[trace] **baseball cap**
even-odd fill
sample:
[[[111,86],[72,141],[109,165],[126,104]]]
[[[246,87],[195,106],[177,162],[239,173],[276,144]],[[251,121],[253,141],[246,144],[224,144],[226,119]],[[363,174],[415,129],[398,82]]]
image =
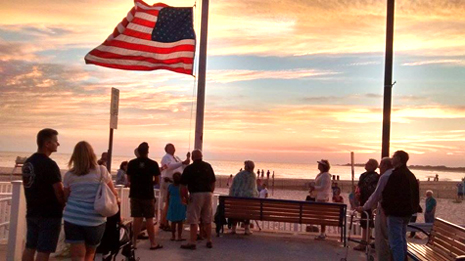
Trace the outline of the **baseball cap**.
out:
[[[317,161],[317,163],[327,166],[330,166],[329,161],[325,159],[321,159],[320,161]]]

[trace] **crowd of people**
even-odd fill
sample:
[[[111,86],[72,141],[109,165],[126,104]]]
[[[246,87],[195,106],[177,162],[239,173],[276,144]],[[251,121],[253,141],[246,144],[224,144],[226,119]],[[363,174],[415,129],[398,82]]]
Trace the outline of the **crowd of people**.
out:
[[[50,255],[56,250],[63,219],[64,223],[65,242],[70,244],[70,254],[73,261],[83,260],[88,261],[94,260],[97,247],[101,244],[104,234],[110,234],[110,239],[119,239],[110,233],[108,223],[118,223],[119,211],[115,216],[107,217],[101,215],[94,209],[98,188],[105,183],[119,202],[118,194],[106,165],[108,155],[104,152],[98,161],[91,144],[83,140],[76,144],[68,164],[69,169],[63,177],[57,164],[49,156],[56,151],[59,145],[57,131],[52,129],[42,129],[37,135],[38,151],[28,158],[22,169],[23,184],[26,198],[26,223],[27,227],[26,244],[22,259],[26,261],[41,260],[48,260]],[[155,207],[154,186],[160,186],[163,200],[160,227],[173,233],[171,240],[182,241],[182,228],[185,221],[190,225],[190,236],[187,244],[180,245],[184,249],[196,249],[198,225],[206,238],[206,248],[212,248],[211,232],[212,210],[212,194],[215,188],[215,175],[212,166],[204,161],[201,150],[195,150],[182,161],[175,155],[175,148],[173,144],[167,144],[165,148],[166,154],[161,161],[162,165],[149,158],[149,144],[143,141],[135,150],[136,158],[128,162],[122,162],[115,183],[129,187],[130,208],[133,219],[133,234],[132,243],[135,250],[145,219],[145,226],[152,251],[164,247],[157,241],[154,227]]]
[[[103,153],[98,161],[91,144],[83,140],[76,144],[68,164],[69,170],[62,179],[58,166],[49,156],[59,148],[58,131],[51,129],[43,129],[37,135],[38,151],[28,158],[22,169],[27,208],[26,220],[27,226],[26,247],[23,253],[23,261],[48,260],[49,256],[56,248],[63,218],[66,242],[70,244],[72,260],[92,260],[105,232],[107,218],[94,211],[94,203],[99,185],[105,183],[118,198],[112,178],[106,167],[107,154]],[[191,227],[187,243],[179,246],[184,249],[194,250],[197,246],[197,239],[206,237],[206,248],[213,248],[211,235],[212,209],[212,194],[215,189],[216,178],[212,166],[203,160],[202,152],[198,149],[186,154],[186,160],[181,160],[175,153],[175,146],[170,143],[165,146],[166,155],[161,159],[161,165],[149,158],[149,143],[143,142],[135,150],[136,159],[122,162],[116,176],[116,184],[129,187],[130,208],[133,219],[133,246],[137,249],[138,238],[144,224],[147,231],[151,250],[157,250],[163,247],[156,239],[154,218],[156,210],[155,204],[154,185],[160,188],[162,201],[159,228],[171,232],[171,241],[184,241],[182,234],[184,221]],[[366,172],[361,175],[350,201],[354,209],[361,213],[362,243],[356,246],[355,250],[364,251],[370,241],[372,227],[375,231],[375,244],[378,260],[403,261],[406,255],[406,230],[408,222],[416,222],[416,213],[423,212],[419,203],[419,184],[414,174],[407,168],[408,154],[403,151],[396,151],[391,158],[383,158],[379,164],[375,159],[369,159],[365,165]],[[260,182],[260,175],[264,178],[264,170],[254,172],[255,165],[253,161],[248,160],[244,162],[244,170],[228,178],[229,196],[268,198],[267,182]],[[308,201],[344,203],[341,191],[330,172],[331,166],[328,160],[323,159],[317,162],[319,172],[310,186]],[[425,222],[433,222],[437,203],[433,196],[433,191],[427,190],[424,214]],[[236,234],[238,221],[244,223],[245,235],[252,235],[250,220],[230,220],[232,234]],[[316,240],[326,240],[326,227],[322,225]],[[267,181],[271,173],[267,171]],[[372,213],[376,209],[376,219]],[[379,168],[380,174],[375,172]]]

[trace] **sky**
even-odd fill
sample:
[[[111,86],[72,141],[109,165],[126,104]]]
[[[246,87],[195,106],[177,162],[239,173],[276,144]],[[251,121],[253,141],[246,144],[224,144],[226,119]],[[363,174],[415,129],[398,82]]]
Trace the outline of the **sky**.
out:
[[[298,163],[311,163],[324,157],[334,163],[348,163],[353,150],[357,162],[364,162],[369,158],[380,158],[381,148],[386,8],[386,0],[210,0],[205,119],[203,151],[207,160],[245,160]],[[149,142],[152,156],[158,160],[164,153],[164,145],[169,142],[174,143],[178,154],[183,155],[194,146],[196,78],[167,71],[140,72],[117,70],[84,64],[84,55],[102,43],[133,6],[131,0],[34,0],[14,1],[0,0],[0,93],[0,151],[32,152],[36,149],[35,136],[40,129],[47,127],[58,129],[60,143],[59,152],[70,154],[77,141],[88,140],[98,153],[108,148],[110,96],[112,86],[120,90],[119,123],[114,135],[114,154],[129,156],[141,141]],[[465,128],[465,1],[455,0],[408,1],[398,0],[396,6],[393,79],[396,83],[393,89],[391,139],[391,152],[401,149],[410,153],[410,164],[464,166]],[[195,27],[199,36],[201,1],[167,0],[166,4],[174,6],[196,6]],[[148,5],[156,2],[147,0]]]

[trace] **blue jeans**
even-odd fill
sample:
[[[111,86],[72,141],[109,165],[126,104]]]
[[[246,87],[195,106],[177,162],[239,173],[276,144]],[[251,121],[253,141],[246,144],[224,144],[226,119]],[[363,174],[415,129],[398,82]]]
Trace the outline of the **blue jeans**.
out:
[[[389,243],[392,255],[393,261],[404,261],[407,253],[406,229],[411,216],[401,217],[388,216],[387,219],[388,233]]]

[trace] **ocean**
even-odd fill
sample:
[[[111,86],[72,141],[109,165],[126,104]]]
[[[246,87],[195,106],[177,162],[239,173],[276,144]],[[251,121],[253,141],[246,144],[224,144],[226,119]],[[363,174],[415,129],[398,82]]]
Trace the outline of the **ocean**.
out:
[[[265,171],[265,177],[268,170],[275,173],[275,178],[306,179],[312,179],[318,174],[317,163],[311,162],[307,164],[295,163],[254,162],[257,169]],[[225,175],[236,174],[243,166],[243,161],[236,161],[214,160],[204,159],[211,164],[214,170],[217,175]],[[418,179],[423,181],[438,174],[441,181],[460,181],[465,175],[465,173],[455,172],[416,170],[412,170]],[[0,152],[0,167],[14,167],[15,160],[17,156],[26,157],[30,156],[32,152]],[[330,173],[334,175],[339,175],[341,180],[351,180],[351,170],[350,166],[346,166],[332,165]],[[61,169],[68,169],[67,164],[71,154],[55,153],[50,157],[56,161]],[[116,171],[122,161],[133,159],[127,156],[113,156],[112,163],[112,171]],[[365,171],[363,167],[355,167],[355,179],[357,180],[360,174]],[[160,163],[161,158],[154,157],[153,159]]]

